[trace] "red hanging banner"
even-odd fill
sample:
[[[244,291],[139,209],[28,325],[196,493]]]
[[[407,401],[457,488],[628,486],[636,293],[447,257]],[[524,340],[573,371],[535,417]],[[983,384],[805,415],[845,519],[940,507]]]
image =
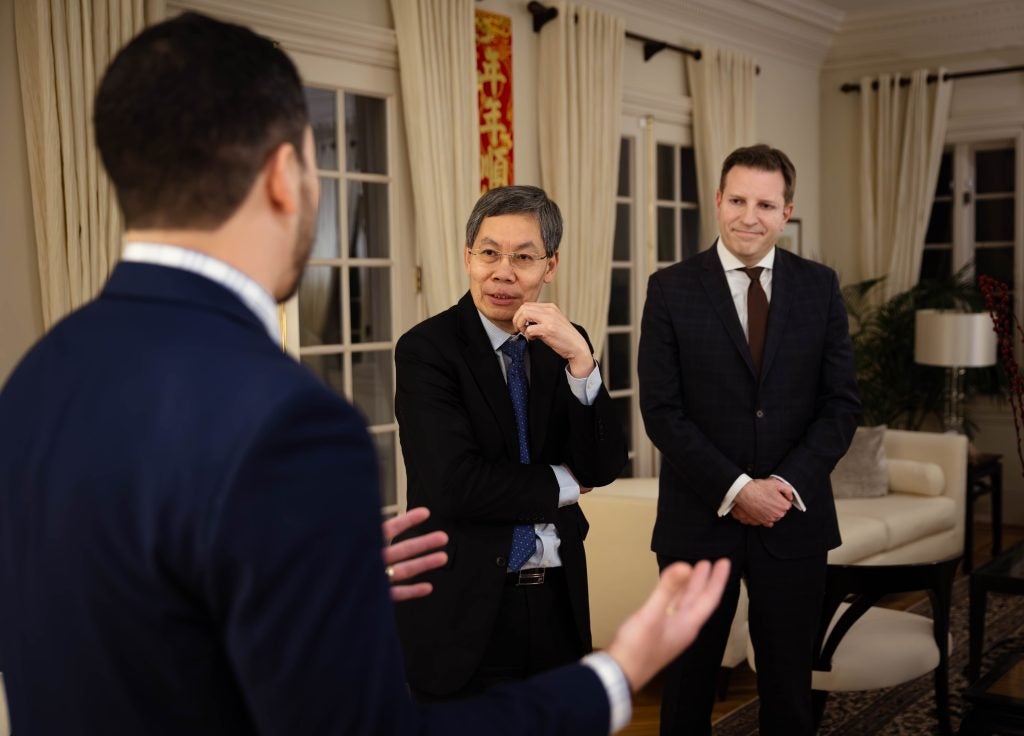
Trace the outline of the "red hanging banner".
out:
[[[479,112],[481,193],[497,187],[514,183],[511,21],[509,17],[483,10],[477,9],[475,13],[476,55],[478,82],[478,108]]]

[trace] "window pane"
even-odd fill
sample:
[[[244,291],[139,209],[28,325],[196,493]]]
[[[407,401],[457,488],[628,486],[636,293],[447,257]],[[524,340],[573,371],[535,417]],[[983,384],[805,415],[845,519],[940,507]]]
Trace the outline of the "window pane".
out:
[[[299,341],[301,346],[328,345],[341,345],[341,293],[340,268],[335,266],[307,266],[301,280],[298,293],[299,324],[300,330]]]
[[[671,145],[657,144],[657,199],[664,200],[672,200],[675,198],[674,189],[674,179],[675,181],[673,148]]]
[[[317,217],[316,236],[311,254],[312,258],[336,259],[340,257],[340,251],[338,233],[338,182],[334,179],[320,177],[320,184],[321,192]]]
[[[975,217],[975,241],[980,242],[997,242],[1010,241],[1014,239],[1014,199],[1008,199],[982,200],[976,200]]]
[[[304,91],[311,126],[313,130],[316,159],[318,169],[338,171],[337,151],[336,93],[329,90],[323,90],[306,87]]]
[[[681,216],[681,241],[682,260],[697,253],[700,249],[699,234],[699,211],[691,209],[683,209],[680,214]]]
[[[346,152],[346,171],[387,174],[387,141],[386,108],[384,99],[352,94],[345,94]]]
[[[952,276],[952,253],[950,249],[926,249],[923,254],[920,275],[920,280],[939,279],[944,279]]]
[[[695,203],[699,202],[695,162],[694,153],[694,149],[690,147],[684,147],[680,149],[680,166],[681,200],[687,202]]]
[[[630,196],[631,173],[632,169],[631,163],[632,139],[623,137],[620,142],[620,154],[618,176],[618,186],[617,195],[621,197],[626,197]]]
[[[628,325],[630,321],[630,270],[625,268],[612,268],[611,287],[609,307],[609,325]]]
[[[625,204],[619,203],[616,208],[616,217],[613,250],[613,260],[618,261],[630,261],[631,246],[630,240],[631,220],[630,214],[631,208],[630,204]]]
[[[659,207],[657,213],[657,247],[658,261],[665,262],[673,262],[677,260],[675,244],[675,212],[674,208]]]
[[[352,402],[362,411],[370,425],[390,423],[394,421],[393,408],[393,400],[394,394],[392,381],[393,363],[391,350],[367,352],[353,352],[352,357]]]
[[[372,435],[377,450],[380,467],[380,484],[382,505],[393,505],[397,503],[397,489],[395,467],[395,436],[394,431]]]
[[[608,334],[607,341],[607,367],[609,375],[609,390],[626,389],[631,388],[632,363],[630,345],[631,347],[631,334],[627,333]]]
[[[975,266],[976,276],[986,275],[999,280],[1008,285],[1012,291],[1014,287],[1013,246],[1006,247],[980,248],[975,251]]]
[[[349,270],[349,290],[351,339],[353,343],[378,342],[391,340],[390,268],[354,267]]]
[[[341,354],[332,355],[307,355],[301,357],[301,363],[311,370],[330,388],[338,394],[344,396],[343,363]]]
[[[934,202],[932,208],[924,243],[933,243],[948,244],[952,242],[951,216],[952,203],[948,201],[944,202]]]
[[[1013,148],[1008,149],[977,151],[975,156],[976,170],[976,193],[1006,193],[1015,191],[1014,181],[1015,177],[1015,153]]]
[[[945,151],[941,158],[940,167],[936,187],[935,196],[952,196],[954,186],[953,177],[953,155],[952,151]]]
[[[348,186],[348,200],[349,256],[355,258],[385,258],[389,257],[388,206],[388,185],[355,181],[349,181]]]
[[[632,424],[632,413],[631,409],[632,401],[632,396],[627,396],[612,399],[620,424],[621,424],[626,438],[627,448],[633,449]]]

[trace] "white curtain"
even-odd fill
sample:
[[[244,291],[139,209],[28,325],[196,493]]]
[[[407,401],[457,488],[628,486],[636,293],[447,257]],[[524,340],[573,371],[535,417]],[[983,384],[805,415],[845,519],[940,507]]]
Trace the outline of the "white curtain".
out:
[[[103,170],[95,144],[92,121],[93,97],[101,76],[118,50],[148,23],[163,17],[163,3],[150,0],[42,0],[15,3],[15,32],[25,124],[44,325],[47,329],[69,312],[89,300],[99,291],[120,255],[121,220],[112,188]]]
[[[721,167],[727,155],[739,147],[755,144],[755,90],[756,66],[752,58],[742,53],[704,46],[700,60],[686,56],[686,67],[692,106],[693,129],[698,188],[701,195],[700,210],[702,248],[708,248],[718,234],[718,229],[713,196],[719,186]]]
[[[607,322],[615,212],[622,89],[622,54],[626,24],[620,18],[569,2],[553,2],[559,13],[556,19],[544,26],[540,34],[538,57],[538,103],[541,182],[548,195],[559,204],[565,223],[558,274],[553,284],[553,299],[570,319],[583,325],[589,334],[597,356],[601,354]]]
[[[473,0],[391,0],[399,51],[402,94],[414,196],[416,245],[423,276],[423,293],[428,316],[450,307],[467,288],[463,263],[464,225],[480,192],[479,141]]]
[[[939,81],[932,85],[927,84],[927,69],[912,72],[909,86],[901,89],[899,75],[882,75],[876,79],[865,77],[860,80],[861,110],[861,183],[862,271],[864,279],[885,276],[881,298],[886,299],[913,286],[918,280],[927,226],[941,158],[952,93],[952,81],[941,81],[945,70],[939,69]],[[878,84],[877,92],[871,89],[875,80]]]

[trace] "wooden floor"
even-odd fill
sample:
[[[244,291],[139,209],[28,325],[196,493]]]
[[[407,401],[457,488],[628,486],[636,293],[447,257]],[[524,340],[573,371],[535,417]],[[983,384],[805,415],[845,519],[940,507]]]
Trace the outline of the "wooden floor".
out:
[[[633,722],[621,733],[629,736],[657,736],[659,728],[659,713],[661,693],[660,681],[656,679],[634,698]],[[744,705],[756,697],[756,676],[744,663],[733,670],[726,699],[716,702],[713,712],[713,720],[717,720]],[[991,527],[986,523],[975,525],[973,566],[978,566],[991,559]],[[1003,550],[1024,539],[1024,528],[1004,526],[1003,535]],[[925,594],[911,594],[891,601],[887,601],[886,605],[897,608],[907,608],[923,598]]]

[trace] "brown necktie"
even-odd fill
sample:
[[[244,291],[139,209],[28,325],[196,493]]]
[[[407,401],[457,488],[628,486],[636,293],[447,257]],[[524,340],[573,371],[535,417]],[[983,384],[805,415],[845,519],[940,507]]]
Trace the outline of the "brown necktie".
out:
[[[752,267],[742,269],[750,279],[747,295],[748,341],[756,373],[759,377],[761,372],[768,312],[769,307],[767,297],[760,283],[760,277],[763,267]]]

